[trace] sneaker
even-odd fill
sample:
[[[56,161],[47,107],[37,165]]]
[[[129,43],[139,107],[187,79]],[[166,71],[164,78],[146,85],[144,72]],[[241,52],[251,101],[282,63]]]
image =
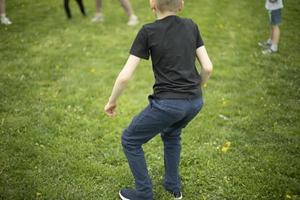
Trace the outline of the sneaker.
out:
[[[96,14],[91,20],[91,22],[95,23],[98,22],[103,22],[104,20],[104,16],[101,14]]]
[[[133,200],[137,199],[137,196],[135,190],[131,189],[121,189],[119,192],[119,197],[123,200]]]
[[[180,200],[184,197],[182,197],[182,194],[179,190],[179,192],[173,192],[174,200]]]
[[[8,18],[4,16],[5,17],[1,17],[1,23],[5,25],[9,25],[13,23],[8,19],[10,18]]]
[[[180,191],[176,192],[173,192],[167,189],[166,190],[173,195],[174,199],[175,200],[181,200],[183,197],[181,192]]]
[[[270,48],[271,44],[266,41],[261,41],[263,42],[258,42],[258,45],[263,48]]]
[[[274,51],[270,48],[264,50],[263,49],[262,54],[267,55],[278,52],[276,51]]]
[[[127,24],[129,26],[134,26],[138,24],[139,22],[138,17],[134,15],[132,15],[132,17],[131,15]]]
[[[151,193],[148,197],[142,196],[144,197],[140,196],[142,194],[138,194],[138,192],[136,190],[132,189],[121,189],[119,192],[119,197],[123,200],[138,200],[136,199],[141,200],[141,199],[144,200],[153,200],[153,196],[152,198]]]

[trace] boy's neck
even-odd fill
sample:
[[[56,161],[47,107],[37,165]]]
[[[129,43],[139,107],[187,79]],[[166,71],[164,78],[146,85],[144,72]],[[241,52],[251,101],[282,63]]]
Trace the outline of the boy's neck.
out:
[[[156,14],[156,18],[159,20],[169,16],[173,16],[177,14],[176,12],[166,11],[162,13],[162,12],[157,11]]]

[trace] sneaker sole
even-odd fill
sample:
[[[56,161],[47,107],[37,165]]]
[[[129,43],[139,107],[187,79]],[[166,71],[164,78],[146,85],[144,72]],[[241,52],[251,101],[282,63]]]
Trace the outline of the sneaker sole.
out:
[[[270,46],[268,45],[257,45],[260,47],[266,49],[270,48]]]
[[[267,50],[262,51],[262,54],[265,55],[270,55],[275,53],[278,51],[275,51],[267,49]]]
[[[132,23],[127,23],[128,26],[135,26],[139,24],[139,22],[136,22]]]
[[[13,23],[9,22],[8,23],[6,22],[1,22],[1,24],[6,25],[11,25]]]
[[[181,196],[179,197],[174,198],[174,200],[180,200],[184,197]]]
[[[122,197],[121,191],[119,191],[119,197],[123,200],[131,200],[127,198],[123,196]]]

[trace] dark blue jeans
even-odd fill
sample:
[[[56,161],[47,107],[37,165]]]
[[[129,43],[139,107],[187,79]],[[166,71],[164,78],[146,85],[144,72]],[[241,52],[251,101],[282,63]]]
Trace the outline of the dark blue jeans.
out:
[[[122,144],[124,152],[126,156],[132,173],[135,179],[136,193],[138,199],[144,200],[153,199],[152,186],[151,181],[149,177],[143,150],[142,146],[159,133],[161,133],[161,137],[164,144],[164,154],[165,176],[164,185],[167,190],[175,192],[180,190],[181,185],[180,183],[179,170],[180,152],[181,148],[180,139],[181,131],[197,114],[201,110],[203,103],[202,98],[192,99],[194,100],[186,99],[157,99],[149,98],[149,105],[139,114],[133,119],[131,123],[124,131],[122,137]]]

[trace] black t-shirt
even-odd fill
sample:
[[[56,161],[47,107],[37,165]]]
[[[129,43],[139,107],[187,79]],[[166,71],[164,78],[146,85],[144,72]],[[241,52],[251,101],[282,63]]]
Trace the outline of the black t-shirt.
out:
[[[140,58],[148,59],[151,54],[152,63],[155,79],[155,83],[153,87],[154,92],[153,94],[154,98],[165,99],[191,99],[199,97],[202,95],[200,85],[201,79],[195,65],[196,55],[196,49],[204,45],[197,26],[191,19],[185,19],[172,15],[143,26],[137,35],[130,50],[130,54],[134,55]]]

